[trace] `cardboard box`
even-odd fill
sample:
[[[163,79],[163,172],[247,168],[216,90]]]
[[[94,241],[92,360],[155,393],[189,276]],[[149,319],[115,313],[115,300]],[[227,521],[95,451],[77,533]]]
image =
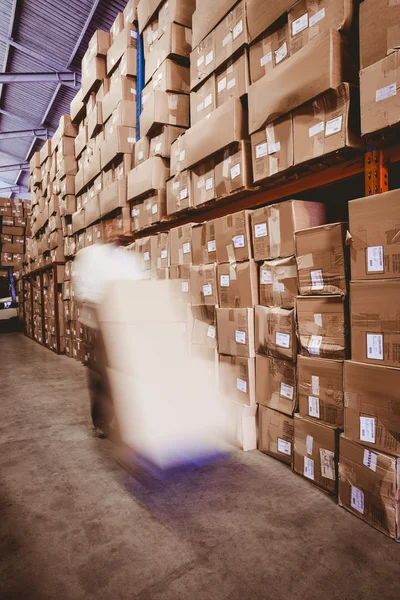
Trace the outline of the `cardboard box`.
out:
[[[245,45],[249,43],[250,39],[247,27],[247,21],[246,4],[245,0],[241,0],[230,10],[218,24],[215,30],[215,68],[219,67],[236,53]]]
[[[190,104],[191,126],[193,126],[215,110],[216,106],[216,80],[213,74],[209,79],[204,82],[197,90],[190,93]]]
[[[397,124],[400,120],[400,101],[397,92],[400,79],[400,53],[396,51],[380,61],[364,69],[360,73],[361,124],[361,133],[364,135],[378,131],[387,127],[391,127]]]
[[[217,325],[219,353],[233,356],[237,356],[247,358],[255,358],[254,343],[254,309],[229,309],[217,308]]]
[[[95,90],[100,84],[103,79],[106,78],[106,60],[101,57],[94,57],[82,69],[82,81],[83,99],[86,99],[92,90]]]
[[[277,67],[290,56],[289,49],[289,31],[287,22],[282,23],[280,22],[276,26],[267,31],[256,41],[250,47],[249,55],[251,83],[255,83],[268,72]]]
[[[170,231],[170,265],[173,266],[191,264],[192,262],[192,230],[193,224],[189,223],[172,229]]]
[[[297,350],[295,320],[294,310],[288,310],[276,307],[255,306],[255,347],[257,353],[295,362],[297,357]]]
[[[239,263],[227,263],[218,265],[217,278],[219,302],[221,308],[253,308],[258,302],[258,268],[256,263],[252,260]]]
[[[400,276],[400,266],[398,260],[398,240],[400,236],[400,193],[398,189],[388,192],[354,200],[349,203],[349,226],[351,237],[350,241],[351,275],[352,280],[390,279]]]
[[[387,455],[380,452],[371,452],[361,445],[350,441],[341,436],[340,441],[339,488],[339,505],[391,538],[398,539],[400,534],[399,529],[400,514],[399,499],[399,459]]]
[[[295,308],[295,300],[298,294],[298,281],[296,261],[295,256],[285,258],[272,260],[263,262],[260,266],[260,300],[259,304],[262,306],[274,306],[289,309]]]
[[[358,281],[352,282],[350,287],[351,293],[351,303],[350,307],[351,319],[351,339],[352,359],[356,361],[398,367],[400,366],[400,354],[399,350],[400,332],[398,325],[399,311],[400,278],[390,280]]]
[[[192,252],[193,264],[198,265],[213,263],[217,261],[216,256],[215,227],[215,221],[211,220],[201,224],[194,225],[192,231]]]
[[[107,75],[109,76],[118,64],[122,57],[128,49],[135,49],[136,47],[138,34],[135,25],[131,24],[127,24],[124,28],[115,38],[107,53]]]
[[[215,220],[215,232],[217,261],[220,263],[244,261],[252,258],[250,222],[251,211],[246,210],[240,212],[225,216]]]
[[[246,406],[235,401],[231,401],[227,399],[223,406],[225,413],[224,421],[226,433],[226,440],[243,451],[251,451],[257,448],[257,406]]]
[[[215,183],[215,176],[214,159],[208,159],[196,165],[191,168],[193,205],[197,207],[213,200],[216,198]]]
[[[347,223],[337,223],[296,231],[295,234],[296,256],[299,281],[299,295],[315,295],[336,294],[347,295],[348,255],[345,244],[347,231]]]
[[[194,306],[204,305],[211,306],[218,306],[218,293],[216,268],[215,264],[201,265],[201,266],[193,265],[190,268],[190,292],[191,304]]]
[[[132,154],[136,138],[136,128],[116,126],[111,128],[110,128],[108,137],[103,143],[101,147],[101,163],[104,168],[119,155],[117,154]]]
[[[161,125],[172,125],[184,128],[189,126],[189,96],[185,94],[177,94],[155,90],[150,96],[146,103],[143,111],[140,117],[140,127],[141,135],[146,135],[150,136]]]
[[[103,217],[118,208],[127,206],[127,182],[125,178],[115,181],[107,188],[101,191],[98,197],[99,201],[101,217]]]
[[[153,135],[150,140],[150,149],[149,153],[150,157],[159,156],[165,158],[169,158],[171,155],[171,146],[174,141],[185,131],[183,128],[167,125],[163,125],[160,129],[158,135]],[[171,168],[171,173],[173,172]]]
[[[215,37],[215,32],[211,31],[207,36],[191,53],[190,58],[190,86],[191,90],[195,89],[210,75],[216,70],[216,64],[215,60],[216,56]]]
[[[400,19],[400,6],[394,2],[387,2],[387,0],[365,0],[360,5],[360,68],[364,69],[383,59],[400,47],[400,33],[399,29],[396,25]]]
[[[215,27],[233,7],[237,0],[222,0],[218,3],[210,0],[204,0],[196,3],[196,9],[193,14],[192,18],[193,38],[193,47],[196,47]]]
[[[339,429],[302,417],[297,414],[294,417],[294,462],[293,466],[296,473],[302,475],[327,492],[335,494],[337,490],[337,467],[339,455]]]
[[[215,166],[214,170],[215,176],[214,187],[215,185],[215,199],[220,199],[242,192],[251,186],[252,182],[251,153],[251,149],[250,142],[242,140],[239,144],[235,144],[224,151],[217,154],[214,160]]]
[[[301,49],[315,37],[328,30],[333,29],[344,32],[349,32],[355,15],[356,2],[345,0],[317,0],[317,2],[310,0],[299,0],[288,10],[288,24],[290,35],[290,53],[293,54]]]
[[[167,182],[167,214],[169,215],[181,212],[193,206],[191,190],[191,186],[190,171],[186,170],[177,174]]]
[[[274,2],[264,2],[260,3],[259,0],[247,0],[247,23],[251,39],[254,40],[262,33],[266,30],[290,8],[293,4],[293,0],[278,0]]]
[[[329,30],[314,39],[288,59],[281,64],[280,68],[273,70],[249,87],[249,130],[251,134],[259,130],[264,126],[328,90],[337,88],[344,81],[351,81],[352,73],[348,73],[351,63],[347,55],[347,45],[345,40],[338,31]],[[283,95],[282,89],[286,90]]]
[[[330,359],[345,359],[349,349],[347,345],[348,319],[348,308],[344,296],[335,295],[333,296],[298,296],[296,305],[300,351],[303,356],[319,357]]]
[[[296,367],[293,363],[266,356],[256,355],[256,402],[261,405],[291,416],[293,415],[297,407],[297,396]]]
[[[294,426],[292,417],[270,409],[263,406],[259,406],[259,444],[258,446],[260,451],[291,466],[293,461]]]
[[[163,3],[162,0],[140,0],[137,10],[140,30],[142,31],[159,9],[159,16],[160,26],[163,27],[163,23],[170,23],[174,22],[185,26],[191,29],[192,23],[192,16],[195,6],[195,0],[184,1],[180,0],[174,0]]]
[[[155,236],[154,250],[152,252],[152,261],[154,261],[155,267],[158,269],[164,269],[169,267],[169,236],[168,232],[166,233],[160,233]]]
[[[131,170],[128,175],[128,200],[134,200],[153,190],[166,189],[166,183],[169,176],[169,167],[164,159],[157,157],[153,157]]]
[[[248,61],[248,54],[246,49],[239,57],[235,57],[227,61],[216,73],[216,107],[220,106],[232,98],[243,98],[248,92],[248,88],[250,84],[250,79]]]
[[[258,261],[295,255],[294,232],[298,230],[305,229],[326,223],[326,207],[325,203],[309,202],[298,200],[290,200],[281,203],[260,208],[253,211],[251,218],[253,234],[254,258]]]
[[[188,67],[177,62],[171,59],[166,59],[154,73],[151,80],[142,92],[142,105],[145,106],[153,91],[159,91],[179,93],[189,94],[190,90],[190,71]]]
[[[293,122],[292,113],[271,123],[260,131],[252,134],[251,138],[252,154],[253,174],[254,184],[288,169],[294,165],[293,134]]]
[[[147,54],[145,48],[145,83],[147,84],[162,63],[168,58],[184,58],[189,59],[192,46],[191,47],[192,39],[191,30],[175,23],[169,25],[164,33],[152,43]]]
[[[176,296],[179,300],[181,302],[185,304],[190,304],[190,267],[189,263],[184,265],[177,265],[169,267],[169,279],[174,282],[173,286],[175,291]],[[213,329],[211,333],[213,337],[212,339],[216,339],[216,328],[213,324]]]
[[[110,32],[111,37],[111,41],[112,43],[123,29],[125,25],[125,20],[124,15],[121,11],[121,13],[118,13],[111,27]]]
[[[123,125],[132,127],[136,127],[136,78],[132,77],[122,76],[117,73],[116,77],[112,79],[109,91],[105,95],[102,101],[102,117],[104,124],[111,117],[116,109],[119,109],[112,125]],[[122,101],[126,101],[120,108],[119,106]]]
[[[84,209],[81,209],[77,211],[72,215],[72,220],[73,232],[74,234],[84,229],[85,227],[85,213]]]
[[[137,141],[134,147],[134,166],[136,167],[147,160],[148,160],[149,156],[150,146],[150,142],[147,137],[143,137]]]
[[[360,137],[359,120],[359,93],[357,88],[348,84],[344,83],[335,90],[330,90],[295,110],[293,114],[294,140],[294,164],[300,164],[319,157],[333,153],[345,148],[363,148],[363,143]]]
[[[227,398],[248,406],[255,406],[255,358],[248,359],[246,358],[220,355],[219,360],[219,367],[220,389],[221,394]]]
[[[312,419],[316,419],[327,424],[343,429],[344,419],[343,365],[343,361],[338,361],[329,359],[313,358],[299,356],[297,366],[299,410],[300,415]]]

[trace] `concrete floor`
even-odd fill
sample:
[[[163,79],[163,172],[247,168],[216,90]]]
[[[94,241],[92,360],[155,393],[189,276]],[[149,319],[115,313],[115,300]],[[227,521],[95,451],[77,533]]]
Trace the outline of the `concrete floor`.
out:
[[[20,334],[0,334],[0,599],[59,600],[99,599],[176,600],[284,600],[299,599],[398,600],[400,596],[400,546],[337,506],[330,498],[277,462],[257,452],[236,454],[228,460],[172,481],[150,485],[129,477],[112,459],[110,441],[91,438],[85,369],[71,359],[56,356]]]

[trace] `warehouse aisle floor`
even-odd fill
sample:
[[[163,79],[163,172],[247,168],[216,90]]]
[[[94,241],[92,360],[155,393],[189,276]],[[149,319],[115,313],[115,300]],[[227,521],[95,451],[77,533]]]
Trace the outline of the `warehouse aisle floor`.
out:
[[[0,600],[72,599],[205,600],[301,599],[398,600],[400,581],[400,547],[340,508],[327,496],[277,462],[259,453],[238,453],[228,460],[171,481],[148,486],[126,475],[111,458],[111,442],[91,438],[85,369],[71,359],[56,356],[20,334],[2,334],[0,343]]]

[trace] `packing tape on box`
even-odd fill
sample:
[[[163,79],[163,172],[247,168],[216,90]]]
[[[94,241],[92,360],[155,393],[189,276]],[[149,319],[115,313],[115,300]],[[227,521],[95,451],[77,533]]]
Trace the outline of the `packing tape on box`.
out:
[[[297,279],[297,269],[295,265],[289,266],[280,266],[272,267],[273,282],[293,278]]]
[[[266,135],[267,145],[268,149],[270,148],[274,148],[276,144],[275,131],[273,124],[269,124],[266,128]],[[273,175],[277,173],[279,169],[279,162],[278,158],[273,156],[273,153],[270,154],[268,150],[268,156],[269,162],[269,176]]]
[[[228,255],[228,259],[229,263],[235,263],[236,261],[236,259],[233,244],[229,244],[226,246],[226,250]]]
[[[235,281],[237,280],[237,264],[235,260],[235,262],[231,262],[230,260],[229,267],[229,274],[230,280]]]
[[[270,240],[270,247],[271,255],[276,256],[280,256],[281,244],[280,221],[280,214],[279,210],[273,207],[270,207],[270,214],[268,217],[268,228]]]
[[[302,256],[298,256],[296,260],[297,260],[297,262],[298,270],[309,269],[314,267],[313,255],[311,253]]]

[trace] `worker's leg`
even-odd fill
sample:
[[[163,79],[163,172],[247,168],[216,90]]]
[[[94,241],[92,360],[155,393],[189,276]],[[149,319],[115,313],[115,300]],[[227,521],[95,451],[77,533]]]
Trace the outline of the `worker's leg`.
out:
[[[91,416],[95,434],[99,437],[107,437],[109,433],[112,416],[112,412],[109,397],[108,399],[107,388],[103,376],[99,373],[89,368],[88,371],[89,389],[90,395],[90,404]]]

